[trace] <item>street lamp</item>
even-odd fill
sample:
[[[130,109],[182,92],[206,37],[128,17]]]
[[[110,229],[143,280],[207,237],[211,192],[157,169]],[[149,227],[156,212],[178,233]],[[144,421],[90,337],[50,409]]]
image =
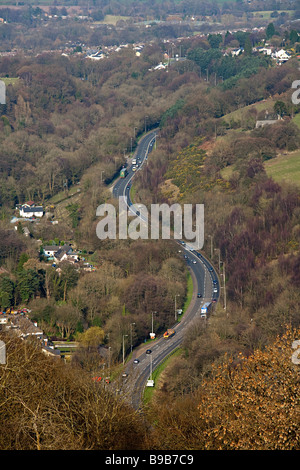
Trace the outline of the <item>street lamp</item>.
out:
[[[133,348],[132,339],[132,326],[136,324],[135,323],[131,323],[131,353]]]
[[[181,295],[177,294],[175,296],[175,321],[177,321],[177,303],[176,298],[180,296]]]
[[[154,331],[153,322],[153,316],[154,312],[156,315],[157,311],[153,311],[151,312],[152,316],[152,332],[150,334],[151,339],[154,339],[155,337],[155,335],[153,329]]]
[[[211,244],[211,259],[212,261],[213,253],[213,236],[212,235],[208,235],[209,238],[210,236]]]
[[[152,380],[152,354],[150,354],[150,380]]]
[[[224,309],[226,312],[226,285],[225,270],[225,262],[223,262],[223,277],[224,293]]]
[[[219,271],[219,275],[220,273],[221,262],[220,255],[220,249],[218,248],[214,248],[214,251],[218,251],[218,259]]]
[[[110,377],[111,361],[111,348],[109,345],[108,350],[108,376]]]
[[[128,337],[128,335],[123,335],[123,366],[125,362],[125,354],[124,339],[126,337]]]

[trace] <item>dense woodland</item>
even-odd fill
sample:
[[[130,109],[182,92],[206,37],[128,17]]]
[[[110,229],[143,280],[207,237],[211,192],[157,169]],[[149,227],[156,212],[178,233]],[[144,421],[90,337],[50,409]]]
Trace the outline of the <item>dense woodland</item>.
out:
[[[0,307],[29,306],[32,317],[49,337],[78,340],[82,345],[67,366],[42,357],[37,345],[8,340],[9,371],[2,369],[1,401],[8,400],[4,419],[7,431],[0,444],[2,449],[58,449],[63,443],[66,449],[299,449],[299,443],[295,429],[296,407],[299,402],[298,375],[290,360],[289,348],[299,329],[300,200],[298,186],[276,183],[267,175],[264,164],[279,154],[300,149],[300,130],[293,120],[300,110],[291,100],[291,83],[299,78],[299,63],[296,57],[277,67],[271,59],[252,50],[270,35],[271,27],[264,32],[251,34],[240,31],[223,35],[211,33],[205,38],[197,36],[181,41],[181,51],[186,60],[171,63],[167,70],[148,70],[162,60],[166,45],[160,39],[145,45],[140,58],[128,47],[101,61],[91,61],[80,55],[63,56],[59,53],[21,54],[0,58],[0,77],[7,78],[7,105],[1,105],[0,136],[0,191],[1,213],[0,236]],[[90,373],[103,366],[99,348],[110,344],[115,365],[121,360],[121,339],[135,323],[133,342],[136,347],[147,337],[151,324],[151,311],[159,312],[153,323],[158,334],[174,320],[174,294],[180,294],[178,307],[182,306],[187,296],[187,269],[175,246],[170,241],[100,241],[96,235],[96,207],[103,202],[113,202],[109,186],[142,134],[152,128],[159,128],[157,143],[146,166],[134,179],[134,200],[148,204],[155,202],[205,203],[205,243],[203,251],[226,276],[226,310],[223,295],[210,322],[195,324],[184,341],[181,355],[168,365],[155,398],[147,410],[147,422],[110,395],[108,389],[98,388],[98,394],[90,383]],[[91,273],[78,272],[72,264],[64,263],[59,274],[45,258],[37,240],[45,244],[70,243],[87,254],[98,269]],[[29,200],[38,202],[60,223],[53,225],[45,216],[39,223],[27,224],[33,237],[25,238],[21,225],[16,231],[10,224],[16,205]],[[299,31],[277,24],[270,38],[280,45],[283,40],[296,51],[299,44]],[[271,126],[256,128],[256,121],[265,117],[264,103],[268,110],[283,118]],[[244,52],[236,57],[222,55],[223,48],[244,47]],[[57,398],[63,394],[67,402],[72,399],[72,406],[66,409]],[[164,13],[174,12],[174,5],[162,2]],[[41,379],[47,388],[43,397],[39,393]],[[24,386],[29,369],[31,373],[31,386]],[[19,32],[13,41],[21,41],[23,25]],[[246,110],[242,118],[234,113],[242,109]],[[67,204],[55,203],[63,195]],[[209,2],[202,2],[200,7],[208,9]],[[128,4],[124,2],[124,15],[128,13]],[[103,435],[102,428],[113,430]],[[235,6],[246,7],[237,1]]]

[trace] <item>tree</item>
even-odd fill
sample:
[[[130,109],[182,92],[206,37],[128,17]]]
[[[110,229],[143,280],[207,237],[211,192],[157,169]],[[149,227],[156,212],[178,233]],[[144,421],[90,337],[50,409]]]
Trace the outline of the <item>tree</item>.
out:
[[[244,51],[246,55],[251,55],[252,53],[252,41],[250,35],[248,35],[245,42]]]
[[[298,431],[299,418],[298,413],[300,396],[299,383],[299,366],[292,363],[293,341],[300,338],[300,330],[288,328],[286,332],[272,342],[263,350],[256,350],[249,358],[241,354],[235,357],[224,357],[223,362],[217,360],[208,377],[204,379],[197,391],[186,397],[169,400],[163,390],[161,399],[168,402],[168,407],[153,404],[151,417],[156,420],[154,435],[159,448],[217,450],[300,450],[300,437]]]
[[[281,101],[277,100],[274,105],[274,110],[276,114],[282,117],[282,116],[287,114],[287,108],[285,103]]]
[[[98,383],[93,382],[89,373],[61,361],[50,358],[42,352],[37,342],[28,340],[23,341],[15,336],[1,333],[0,339],[5,341],[8,367],[0,366],[0,394],[1,422],[6,431],[0,435],[0,449],[5,450],[110,450],[114,449],[137,450],[145,449],[146,425],[142,418],[122,400],[118,400],[115,395]]]
[[[0,308],[3,310],[14,305],[14,293],[15,285],[13,281],[7,276],[2,276],[0,279]]]
[[[291,46],[292,45],[296,43],[294,42],[298,42],[299,38],[299,35],[297,31],[293,29],[290,32],[289,38]]]
[[[74,306],[67,304],[60,304],[56,309],[54,315],[55,323],[59,330],[62,338],[69,339],[72,334],[76,331],[76,328],[81,318],[80,312]]]
[[[77,334],[77,340],[84,346],[88,348],[92,347],[96,348],[102,344],[103,344],[105,336],[104,330],[97,326],[96,326],[88,328],[84,333]]]
[[[209,34],[207,39],[210,44],[211,47],[215,49],[218,49],[220,45],[223,41],[222,35],[220,34]]]
[[[208,424],[204,437],[206,449],[241,449],[264,450],[268,449],[279,450],[295,450],[300,448],[300,440],[297,430],[297,408],[299,404],[299,366],[295,367],[291,359],[293,339],[298,339],[300,331],[288,331],[263,351],[257,350],[251,357],[246,358],[241,355],[238,361],[228,360],[224,366],[216,367],[214,380],[210,382],[206,381],[202,388],[203,392],[198,408],[200,419],[204,419]]]
[[[269,39],[275,35],[275,28],[273,23],[269,23],[266,29],[266,38]]]
[[[39,289],[39,277],[36,271],[32,269],[23,270],[18,273],[17,280],[17,285],[16,290],[18,295],[21,302],[27,302],[34,298]]]

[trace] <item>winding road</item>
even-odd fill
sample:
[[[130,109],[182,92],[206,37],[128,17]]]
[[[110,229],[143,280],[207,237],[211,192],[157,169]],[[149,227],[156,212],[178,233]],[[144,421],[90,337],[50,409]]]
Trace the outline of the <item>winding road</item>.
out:
[[[174,324],[172,327],[175,331],[175,335],[168,339],[162,337],[154,339],[152,343],[135,348],[131,360],[127,362],[124,371],[125,376],[122,381],[121,392],[123,396],[127,398],[135,409],[139,409],[141,405],[143,392],[146,386],[148,379],[152,378],[152,374],[155,368],[179,347],[187,330],[195,319],[199,318],[201,306],[206,302],[217,301],[220,293],[220,289],[218,277],[214,269],[207,259],[200,253],[194,250],[189,249],[188,245],[178,240],[178,251],[182,253],[190,271],[193,282],[193,296],[187,311],[182,315],[180,321],[176,323],[174,315]],[[145,135],[140,141],[132,159],[129,162],[127,169],[128,172],[125,178],[120,178],[115,184],[113,188],[113,194],[114,198],[127,197],[128,210],[141,217],[137,207],[133,204],[130,198],[130,190],[132,180],[137,172],[140,171],[145,164],[151,151],[156,144],[157,134],[155,130]],[[132,163],[133,158],[137,161],[138,166],[134,171]],[[201,298],[198,297],[198,293],[202,294]],[[151,349],[150,354],[145,351]],[[218,292],[213,292],[215,288]]]

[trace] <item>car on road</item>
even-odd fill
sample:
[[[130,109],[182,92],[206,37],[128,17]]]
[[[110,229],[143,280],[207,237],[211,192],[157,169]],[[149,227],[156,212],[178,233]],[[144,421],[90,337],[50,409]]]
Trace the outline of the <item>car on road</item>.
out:
[[[125,378],[129,375],[125,372],[123,374],[122,372],[122,377]]]
[[[138,364],[140,361],[138,359],[134,359],[133,363],[136,364]]]
[[[193,264],[196,264],[196,260],[193,260]]]
[[[188,259],[187,255],[184,255],[184,259]]]
[[[202,294],[200,293],[198,293],[197,296],[198,298],[202,298]]]
[[[146,352],[146,354],[151,354],[152,352],[152,350],[151,349],[147,349]]]

